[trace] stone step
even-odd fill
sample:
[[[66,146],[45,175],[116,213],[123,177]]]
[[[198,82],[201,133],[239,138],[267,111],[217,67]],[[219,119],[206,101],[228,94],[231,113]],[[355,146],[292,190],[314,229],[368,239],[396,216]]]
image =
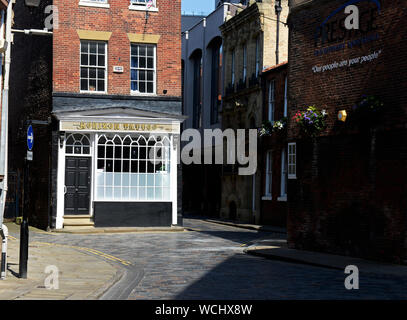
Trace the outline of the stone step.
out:
[[[75,219],[64,220],[64,226],[94,226],[94,222],[89,219],[79,219],[73,220]]]
[[[91,226],[68,226],[64,225],[64,227],[61,231],[61,232],[66,231],[87,231],[94,230],[95,228]]]
[[[91,219],[91,216],[89,215],[65,215],[64,218],[65,220],[74,219]]]

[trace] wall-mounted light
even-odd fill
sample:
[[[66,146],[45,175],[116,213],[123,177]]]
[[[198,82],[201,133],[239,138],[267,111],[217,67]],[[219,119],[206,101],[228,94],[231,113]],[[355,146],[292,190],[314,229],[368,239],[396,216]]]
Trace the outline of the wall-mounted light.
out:
[[[342,122],[346,122],[347,116],[347,114],[346,110],[340,110],[338,113],[338,120]]]
[[[60,147],[62,150],[64,143],[65,137],[65,133],[64,131],[60,131],[59,134],[59,139]]]

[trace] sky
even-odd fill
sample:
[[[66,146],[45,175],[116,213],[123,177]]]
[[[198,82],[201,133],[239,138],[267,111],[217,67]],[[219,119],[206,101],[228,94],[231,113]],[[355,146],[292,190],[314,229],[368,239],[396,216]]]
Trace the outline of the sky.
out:
[[[214,10],[214,6],[215,0],[182,0],[182,13],[186,13],[189,14],[193,13],[198,14],[204,13],[207,14]]]

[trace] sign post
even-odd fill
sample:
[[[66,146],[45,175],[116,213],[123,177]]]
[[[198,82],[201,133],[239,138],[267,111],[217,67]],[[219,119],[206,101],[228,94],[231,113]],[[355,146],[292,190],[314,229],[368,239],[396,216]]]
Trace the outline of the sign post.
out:
[[[20,278],[27,279],[28,252],[29,242],[28,214],[29,206],[29,196],[30,192],[29,188],[29,184],[30,164],[33,159],[33,152],[32,152],[34,144],[34,134],[33,129],[31,123],[27,130],[27,156],[25,160],[24,188],[24,197],[23,216],[23,220],[21,225],[20,234],[20,245],[19,274]]]

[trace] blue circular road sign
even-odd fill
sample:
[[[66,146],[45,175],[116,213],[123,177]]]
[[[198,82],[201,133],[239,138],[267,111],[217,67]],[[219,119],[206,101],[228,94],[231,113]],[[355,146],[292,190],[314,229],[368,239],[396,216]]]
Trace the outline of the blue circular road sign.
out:
[[[30,125],[27,130],[27,146],[29,151],[31,151],[33,147],[34,143],[34,134],[32,126]]]

